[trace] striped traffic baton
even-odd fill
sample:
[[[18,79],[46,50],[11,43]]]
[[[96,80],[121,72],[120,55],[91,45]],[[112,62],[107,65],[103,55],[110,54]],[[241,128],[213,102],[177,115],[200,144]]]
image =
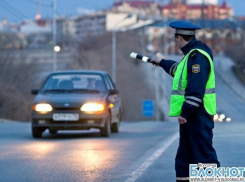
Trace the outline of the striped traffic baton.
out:
[[[143,62],[147,62],[151,63],[151,59],[148,57],[140,55],[134,52],[133,51],[130,55],[131,58],[135,59],[139,59],[143,61]]]

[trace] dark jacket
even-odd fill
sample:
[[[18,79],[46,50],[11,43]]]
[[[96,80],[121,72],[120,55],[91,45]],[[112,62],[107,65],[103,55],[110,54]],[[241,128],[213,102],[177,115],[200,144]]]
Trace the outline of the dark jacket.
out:
[[[187,67],[188,71],[187,86],[185,92],[185,96],[186,100],[183,105],[182,107],[182,111],[181,116],[187,119],[199,109],[205,110],[203,106],[203,100],[204,94],[210,71],[210,64],[207,58],[202,54],[196,51],[190,55],[188,61]],[[211,57],[213,60],[213,55],[211,49],[205,44],[200,41],[193,39],[186,45],[181,49],[185,56],[189,51],[190,51],[197,48],[206,51]],[[161,60],[160,65],[166,72],[172,76],[177,67],[177,62],[172,60]],[[193,72],[193,65],[199,65],[200,69],[198,73]]]

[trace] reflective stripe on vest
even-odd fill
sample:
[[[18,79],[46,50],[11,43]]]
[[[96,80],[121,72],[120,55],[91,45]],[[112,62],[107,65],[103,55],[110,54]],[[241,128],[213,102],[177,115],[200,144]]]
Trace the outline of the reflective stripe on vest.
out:
[[[172,90],[171,96],[172,95],[185,95],[185,91],[183,90]],[[214,88],[212,89],[207,89],[205,90],[205,94],[210,94],[215,93],[215,89]]]
[[[206,85],[206,88],[203,100],[203,103],[206,110],[210,115],[212,115],[216,114],[216,104],[215,83],[215,78],[213,62],[211,58],[208,53],[200,49],[193,49],[186,55],[178,65],[173,75],[174,75],[172,91],[170,103],[170,110],[169,115],[172,116],[179,116],[181,113],[182,106],[185,101],[185,91],[187,84],[187,65],[188,59],[190,55],[193,51],[197,51],[206,56],[210,64],[210,69],[209,78]],[[198,107],[200,105],[196,104],[197,108]]]

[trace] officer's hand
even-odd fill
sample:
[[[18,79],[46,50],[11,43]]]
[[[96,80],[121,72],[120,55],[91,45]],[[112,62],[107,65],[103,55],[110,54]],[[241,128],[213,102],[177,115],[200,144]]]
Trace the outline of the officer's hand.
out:
[[[179,115],[178,120],[179,124],[184,124],[188,121],[186,119],[180,116]]]
[[[162,58],[157,57],[150,60],[152,61],[149,62],[153,63],[153,65],[158,66],[159,66],[162,59]]]

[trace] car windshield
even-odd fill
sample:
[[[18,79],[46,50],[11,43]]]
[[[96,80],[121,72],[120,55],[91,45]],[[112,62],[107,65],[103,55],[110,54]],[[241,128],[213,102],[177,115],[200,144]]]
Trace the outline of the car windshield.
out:
[[[50,76],[46,82],[44,84],[42,88],[42,92],[69,92],[67,93],[74,92],[90,92],[94,93],[105,92],[105,86],[101,76],[100,75],[92,74],[57,74]]]

